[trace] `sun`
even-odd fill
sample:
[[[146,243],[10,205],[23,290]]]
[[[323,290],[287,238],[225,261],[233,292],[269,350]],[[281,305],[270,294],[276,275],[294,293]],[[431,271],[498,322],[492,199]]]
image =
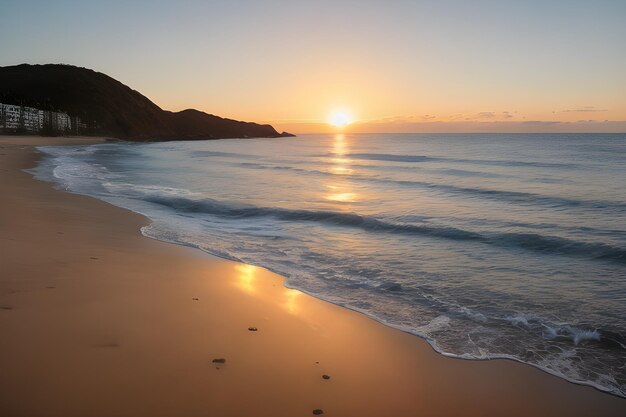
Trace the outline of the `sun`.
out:
[[[347,112],[341,111],[334,111],[329,115],[328,123],[333,126],[339,128],[344,127],[350,124],[352,120],[350,116]]]

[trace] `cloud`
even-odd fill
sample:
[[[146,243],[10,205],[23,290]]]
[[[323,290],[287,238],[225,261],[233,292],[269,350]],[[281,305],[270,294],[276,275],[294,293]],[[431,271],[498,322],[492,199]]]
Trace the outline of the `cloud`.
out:
[[[504,120],[509,119],[514,117],[510,112],[506,111],[500,112],[488,111],[484,111],[471,115],[467,115],[464,120],[485,120],[483,119],[494,120],[499,119]]]
[[[359,123],[379,124],[384,123],[413,123],[427,121],[431,121],[437,118],[437,116],[426,114],[423,115],[408,115],[392,116],[384,117],[379,119],[375,119],[360,121]]]
[[[533,120],[529,121],[524,121],[520,123],[524,125],[541,126],[552,126],[556,125],[563,124],[563,122],[557,121],[546,121]]]
[[[464,115],[462,114],[452,114],[454,115],[450,115],[445,118],[446,120],[451,121],[461,120],[464,119]]]
[[[389,116],[377,119],[363,120],[359,121],[358,124],[401,124],[427,122],[459,122],[463,121],[467,122],[484,121],[494,122],[503,121],[508,121],[514,117],[512,113],[508,111],[497,112],[493,111],[484,111],[482,112],[467,114],[460,113],[443,116],[438,116],[430,114],[414,115],[403,115]]]
[[[562,110],[562,112],[605,112],[609,110],[605,109],[601,109],[593,106],[586,106],[581,108],[575,109]]]

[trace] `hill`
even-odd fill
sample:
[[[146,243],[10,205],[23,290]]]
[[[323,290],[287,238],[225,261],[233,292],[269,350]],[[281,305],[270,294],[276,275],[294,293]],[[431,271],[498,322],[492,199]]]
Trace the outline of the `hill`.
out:
[[[109,76],[89,69],[59,64],[35,65],[24,64],[15,66],[0,67],[0,103],[28,106],[44,110],[61,111],[80,118],[87,123],[89,134],[106,135],[122,139],[139,141],[160,140],[184,140],[230,138],[293,136],[285,132],[281,134],[270,125],[232,120],[190,109],[177,112],[165,111],[141,94]]]

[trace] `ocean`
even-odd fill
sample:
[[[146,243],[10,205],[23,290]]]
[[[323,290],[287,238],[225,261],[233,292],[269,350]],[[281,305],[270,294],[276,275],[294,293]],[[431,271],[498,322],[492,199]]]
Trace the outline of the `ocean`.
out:
[[[527,363],[558,376],[626,397],[626,134],[347,134],[305,135],[294,138],[145,143],[125,143],[39,148],[46,156],[35,170],[36,177],[54,181],[64,190],[92,196],[146,215],[153,222],[141,232],[156,239],[195,247],[217,256],[267,268],[286,277],[288,286],[365,314],[381,322],[424,338],[441,354],[469,359],[508,358]]]

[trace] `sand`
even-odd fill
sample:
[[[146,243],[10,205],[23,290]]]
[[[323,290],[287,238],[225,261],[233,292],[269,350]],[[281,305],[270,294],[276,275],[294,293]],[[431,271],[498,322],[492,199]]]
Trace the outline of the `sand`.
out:
[[[437,353],[422,339],[385,326],[360,314],[283,287],[283,278],[263,269],[215,258],[194,249],[160,242],[141,236],[140,227],[149,223],[145,217],[91,198],[59,191],[21,170],[35,165],[38,157],[32,145],[92,142],[96,139],[0,137],[0,372],[0,416],[133,416],[167,417],[220,416],[310,416],[318,408],[326,416],[622,416],[626,414],[626,400],[563,380],[526,365],[507,360],[471,361],[448,358]]]

